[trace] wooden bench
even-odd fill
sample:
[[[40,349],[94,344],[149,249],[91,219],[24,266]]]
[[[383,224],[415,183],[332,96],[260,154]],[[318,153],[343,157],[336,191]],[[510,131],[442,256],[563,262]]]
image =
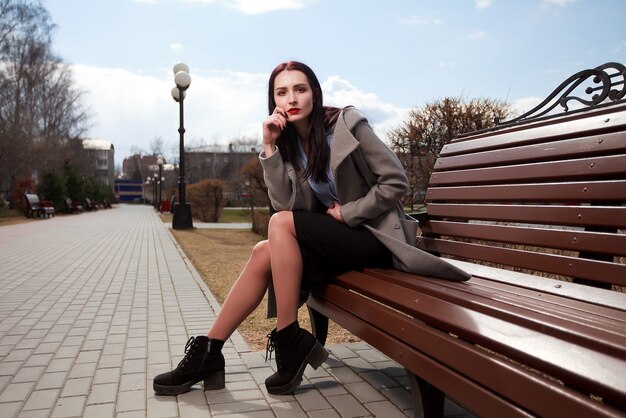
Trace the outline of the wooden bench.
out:
[[[44,212],[45,217],[54,217],[55,215],[55,208],[53,204],[50,200],[45,200],[41,201],[41,207]]]
[[[69,197],[64,200],[66,200],[66,204],[70,213],[81,213],[83,212],[83,208],[80,202],[75,201],[71,201],[73,200]]]
[[[415,416],[442,417],[445,395],[477,415],[487,417],[626,417],[626,180],[626,104],[624,100],[624,66],[614,64],[575,75],[564,86],[583,81],[600,84],[589,107],[554,116],[523,117],[498,128],[459,138],[444,146],[436,162],[427,191],[427,212],[421,216],[418,248],[444,257],[473,275],[468,282],[452,282],[395,271],[372,269],[344,274],[312,292],[307,302],[316,337],[324,343],[329,318],[405,367],[416,399]],[[552,94],[550,98],[567,104],[572,91],[565,89]],[[622,76],[605,76],[615,65]],[[608,97],[617,102],[598,104]]]
[[[89,198],[85,198],[85,209],[89,211],[94,211],[98,210],[97,204]]]
[[[26,217],[31,218],[41,218],[45,217],[45,211],[40,202],[38,195],[31,193],[24,193],[25,203],[25,213]]]

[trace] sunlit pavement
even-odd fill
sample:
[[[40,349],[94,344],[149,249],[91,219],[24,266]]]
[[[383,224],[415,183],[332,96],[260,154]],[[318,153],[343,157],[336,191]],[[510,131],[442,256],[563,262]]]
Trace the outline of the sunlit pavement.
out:
[[[168,228],[148,205],[121,205],[111,209],[0,227],[0,416],[5,417],[204,417],[217,416],[282,417],[413,416],[412,396],[407,390],[408,380],[401,367],[364,343],[329,346],[331,357],[319,370],[306,369],[304,383],[293,396],[268,396],[263,383],[275,366],[264,361],[264,352],[253,352],[237,332],[227,343],[223,351],[227,359],[226,390],[204,392],[199,384],[189,393],[176,397],[156,397],[152,390],[152,376],[173,368],[182,358],[187,337],[205,333],[219,309],[218,303],[173,238]],[[446,406],[446,417],[470,416],[449,401]]]

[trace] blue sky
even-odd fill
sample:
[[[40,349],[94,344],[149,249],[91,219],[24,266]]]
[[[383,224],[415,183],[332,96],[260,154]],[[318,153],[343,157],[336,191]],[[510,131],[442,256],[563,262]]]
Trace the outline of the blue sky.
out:
[[[178,156],[178,107],[169,94],[173,84],[172,65],[181,61],[189,65],[192,82],[185,101],[186,144],[226,144],[234,138],[260,136],[260,124],[266,114],[267,77],[279,62],[294,59],[310,64],[323,84],[326,104],[341,106],[352,104],[360,108],[383,138],[404,120],[409,109],[446,96],[486,97],[508,101],[519,109],[529,109],[573,73],[611,61],[626,63],[626,1],[616,0],[188,0],[42,0],[57,27],[53,43],[55,52],[73,68],[75,82],[84,92],[84,103],[94,117],[89,136],[114,143],[117,163],[130,154],[132,145],[147,152],[156,137],[163,139],[167,158]]]

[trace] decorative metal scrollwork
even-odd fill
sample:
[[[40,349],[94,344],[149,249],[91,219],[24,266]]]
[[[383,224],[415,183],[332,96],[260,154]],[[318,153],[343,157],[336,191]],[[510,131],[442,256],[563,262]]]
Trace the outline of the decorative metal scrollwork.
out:
[[[626,91],[625,82],[626,68],[622,63],[610,62],[594,68],[581,71],[571,76],[557,87],[547,98],[534,108],[520,116],[510,120],[496,122],[498,126],[539,118],[550,113],[559,105],[563,108],[563,112],[569,112],[569,101],[575,101],[590,107],[598,105],[608,100],[615,102],[624,98]],[[587,80],[594,84],[586,88],[579,93],[577,90]],[[581,94],[581,93],[587,96],[581,97],[572,94]]]

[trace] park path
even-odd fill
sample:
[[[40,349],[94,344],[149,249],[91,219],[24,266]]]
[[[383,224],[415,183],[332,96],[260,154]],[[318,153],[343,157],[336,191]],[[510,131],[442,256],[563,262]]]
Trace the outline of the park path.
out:
[[[161,220],[150,206],[120,205],[112,209],[0,227],[0,416],[5,417],[253,417],[352,417],[361,416],[400,417],[413,414],[406,375],[398,365],[364,343],[332,345],[330,359],[318,370],[307,369],[303,385],[294,395],[276,396],[267,394],[263,382],[273,371],[274,363],[264,363],[263,353],[252,351],[237,332],[223,349],[227,360],[227,389],[218,391],[195,390],[177,397],[156,397],[152,390],[152,377],[175,366],[182,357],[187,337],[205,333],[219,310],[219,305]],[[446,405],[446,417],[467,417],[463,410],[450,403]]]

